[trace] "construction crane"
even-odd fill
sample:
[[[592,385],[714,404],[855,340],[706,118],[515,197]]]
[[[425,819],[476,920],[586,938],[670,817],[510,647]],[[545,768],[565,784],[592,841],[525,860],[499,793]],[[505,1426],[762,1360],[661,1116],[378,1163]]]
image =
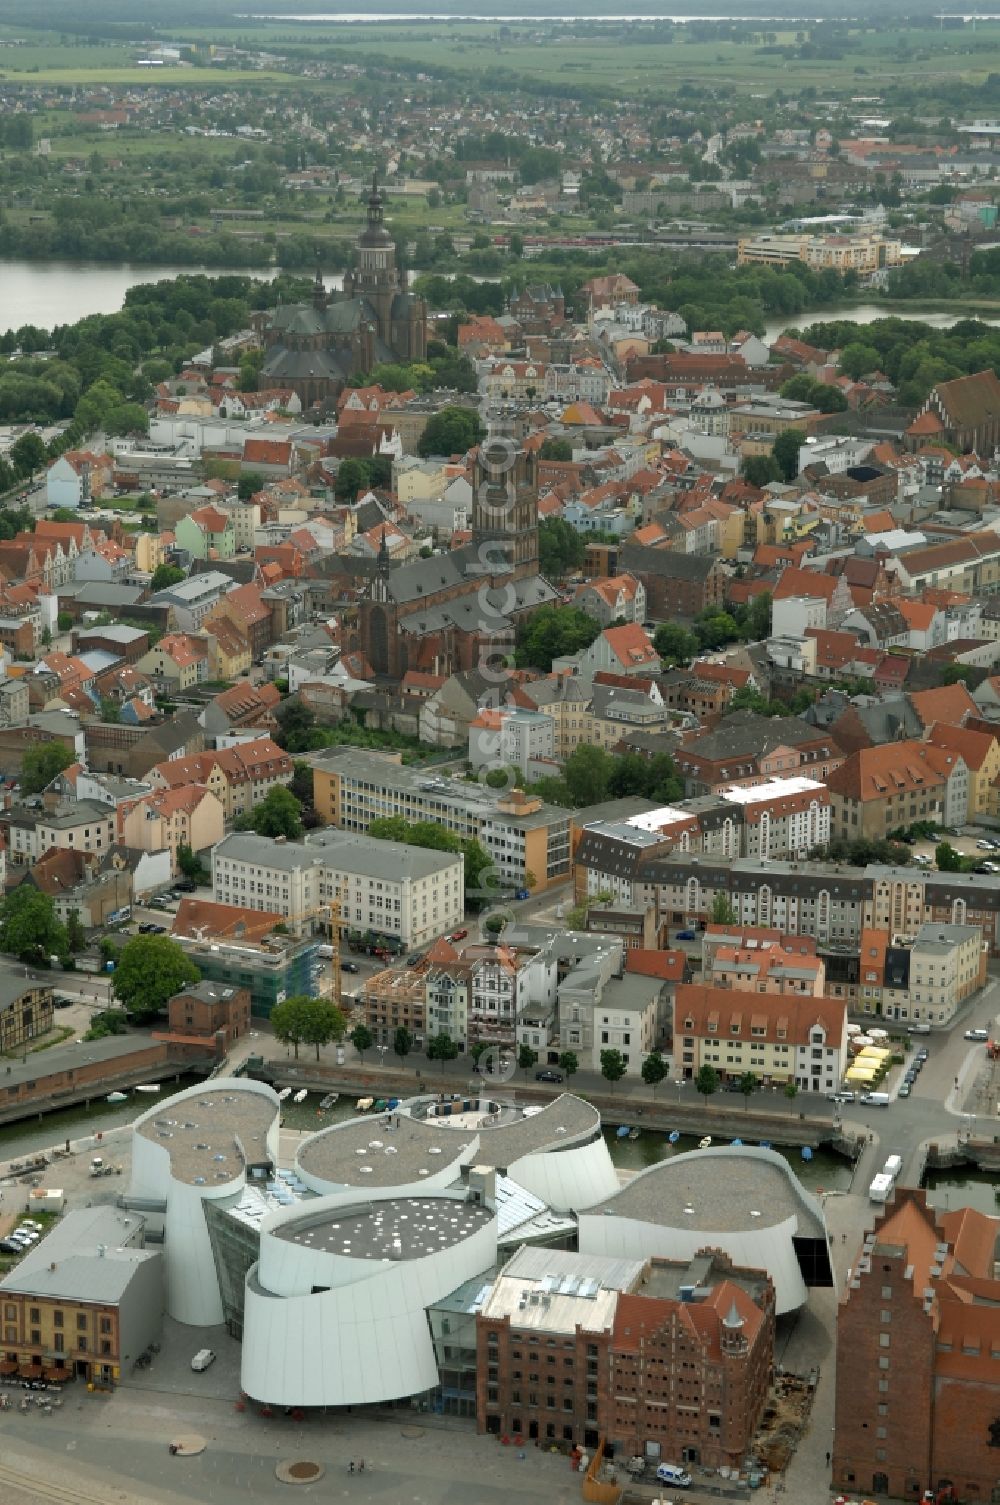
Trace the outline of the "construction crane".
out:
[[[332,899],[304,912],[301,917],[303,924],[322,918],[324,926],[328,927],[330,954],[328,961],[330,980],[330,995],[333,1002],[340,1006],[342,999],[341,933],[347,924],[342,917],[342,896],[339,888]]]

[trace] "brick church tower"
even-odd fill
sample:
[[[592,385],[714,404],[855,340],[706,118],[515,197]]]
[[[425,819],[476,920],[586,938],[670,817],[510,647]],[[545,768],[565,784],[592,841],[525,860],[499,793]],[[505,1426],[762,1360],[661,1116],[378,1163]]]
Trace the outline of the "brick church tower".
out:
[[[538,568],[538,500],[537,455],[519,448],[509,436],[493,433],[479,448],[473,473],[472,542],[474,556],[482,572],[493,574],[513,573],[515,579],[536,573]]]

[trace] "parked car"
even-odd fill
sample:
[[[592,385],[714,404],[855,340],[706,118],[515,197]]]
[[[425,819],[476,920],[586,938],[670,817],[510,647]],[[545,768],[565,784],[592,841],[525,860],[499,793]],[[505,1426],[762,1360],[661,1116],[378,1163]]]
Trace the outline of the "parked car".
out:
[[[836,1091],[827,1094],[827,1100],[834,1103],[846,1103],[855,1101],[855,1092],[851,1090],[845,1090],[843,1091]]]
[[[964,1032],[964,1038],[971,1041],[982,1042],[988,1041],[990,1037],[989,1030],[979,1027],[974,1027]]]
[[[349,960],[344,960],[341,964],[341,969],[342,971],[354,974],[360,971],[358,964]]]
[[[898,1090],[898,1096],[901,1098],[907,1098],[911,1095],[912,1088],[911,1084],[905,1080],[900,1086]]]
[[[151,934],[158,930],[159,928],[154,922],[144,922],[139,924],[138,929],[138,934]]]
[[[696,939],[696,933],[691,930],[683,930],[676,933],[676,939],[680,941],[692,941]]]
[[[915,1060],[922,1063],[929,1059],[929,1051],[925,1048],[921,1048],[916,1054]]]
[[[545,1069],[536,1072],[535,1079],[539,1082],[543,1082],[561,1084],[564,1079],[563,1075],[560,1071],[552,1069]]]
[[[463,940],[468,937],[468,930],[464,928],[451,933],[448,937],[449,941],[456,942]]]
[[[0,1239],[0,1252],[10,1254],[20,1254],[24,1252],[25,1246],[18,1242],[13,1241],[9,1238]]]
[[[195,1371],[204,1371],[215,1361],[216,1355],[214,1351],[206,1348],[198,1351],[191,1361],[191,1368]]]
[[[53,1000],[53,1006],[57,1009],[64,1009],[73,1006],[75,1000],[63,995],[54,995]]]
[[[175,886],[176,890],[182,893],[190,893],[196,891],[197,885],[193,879],[186,878],[178,880]]]

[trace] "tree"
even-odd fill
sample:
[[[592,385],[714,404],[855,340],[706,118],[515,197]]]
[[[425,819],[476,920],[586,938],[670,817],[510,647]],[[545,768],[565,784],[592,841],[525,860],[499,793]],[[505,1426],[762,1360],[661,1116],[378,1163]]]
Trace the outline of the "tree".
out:
[[[790,1103],[794,1102],[798,1094],[799,1088],[795,1081],[790,1079],[784,1086],[784,1094]]]
[[[748,1111],[750,1097],[759,1089],[760,1083],[755,1073],[751,1071],[746,1071],[739,1078],[739,1089],[744,1098],[745,1107]]]
[[[605,1049],[600,1052],[600,1067],[602,1076],[613,1086],[626,1074],[627,1067],[622,1053],[616,1049]]]
[[[476,409],[456,406],[449,406],[442,409],[430,418],[418,441],[418,452],[421,457],[461,455],[478,443],[482,436],[482,426]]]
[[[21,792],[23,796],[38,794],[73,761],[73,752],[61,741],[51,741],[27,747],[22,757],[20,780]]]
[[[441,1032],[428,1040],[426,1052],[429,1059],[445,1062],[456,1058],[459,1052],[458,1045],[447,1032]]]
[[[293,1045],[296,1060],[300,1043],[315,1045],[318,1061],[320,1048],[335,1039],[342,1039],[347,1025],[340,1007],[325,999],[304,994],[291,996],[275,1006],[271,1015],[271,1023],[275,1035],[281,1042]]]
[[[48,457],[45,442],[38,433],[30,431],[23,434],[12,444],[9,454],[10,461],[19,477],[25,478],[30,476],[44,465]]]
[[[65,925],[66,937],[66,949],[73,954],[78,954],[86,948],[86,934],[77,910],[71,910]]]
[[[782,476],[781,469],[772,454],[747,456],[743,461],[741,468],[743,477],[749,484],[762,489],[772,482],[780,480]]]
[[[302,836],[301,804],[291,792],[281,784],[271,788],[263,800],[238,821],[239,828],[253,830],[259,835],[272,839],[279,837],[289,840],[296,840]]]
[[[582,742],[564,762],[563,777],[573,805],[583,807],[603,801],[607,796],[614,759],[602,749]]]
[[[718,891],[713,898],[710,915],[711,924],[732,925],[737,923],[738,917],[734,907],[726,894]]]
[[[359,1024],[350,1032],[349,1039],[359,1057],[363,1060],[365,1052],[374,1045],[374,1037],[371,1031],[364,1024]]]
[[[641,1067],[641,1075],[644,1082],[651,1087],[654,1099],[656,1087],[666,1078],[668,1070],[667,1065],[659,1051],[654,1050],[644,1060]]]
[[[367,463],[360,458],[349,457],[343,459],[337,470],[335,488],[335,494],[338,499],[344,501],[352,501],[371,486],[371,472]]]
[[[592,643],[601,631],[598,623],[581,611],[571,607],[544,606],[518,627],[515,661],[518,668],[535,668],[547,671],[551,669],[554,658],[575,654]]]
[[[184,877],[200,885],[208,884],[211,876],[200,855],[194,852],[189,845],[182,843],[178,846],[177,855],[177,862],[179,870]]]
[[[307,997],[304,1013],[304,1025],[303,1042],[314,1045],[316,1049],[316,1060],[320,1059],[319,1052],[321,1047],[333,1041],[339,1041],[343,1039],[346,1029],[346,1019],[339,1006],[327,999],[319,997]]]
[[[495,938],[501,934],[507,923],[506,917],[501,914],[494,914],[487,917],[484,923],[484,928],[489,934]]]
[[[393,1039],[393,1050],[402,1062],[411,1051],[414,1043],[414,1037],[405,1027],[401,1026],[396,1029]]]
[[[67,950],[67,937],[65,929],[57,918],[53,900],[30,885],[22,883],[8,895],[0,907],[0,950],[16,956],[24,963],[33,964],[46,963],[50,955],[61,955]]]
[[[161,563],[153,572],[150,582],[150,591],[155,592],[166,589],[186,579],[185,571],[179,567],[166,563]]]
[[[564,1051],[559,1055],[558,1062],[558,1066],[568,1080],[579,1071],[579,1062],[577,1054],[572,1051]]]
[[[799,471],[799,450],[805,444],[807,436],[803,429],[790,428],[777,435],[772,448],[772,457],[779,468],[780,478],[789,481],[794,480]]]
[[[699,644],[695,634],[686,628],[674,623],[665,623],[657,627],[653,637],[653,645],[655,650],[665,662],[672,666],[682,665],[687,666],[698,652]]]
[[[747,616],[747,632],[748,640],[756,642],[768,638],[771,628],[772,597],[770,592],[764,592],[754,598],[750,604]]]
[[[854,380],[858,380],[865,375],[879,369],[881,362],[878,349],[857,339],[845,345],[840,353],[839,370]]]
[[[122,948],[113,977],[113,991],[128,1011],[141,1020],[150,1019],[164,1010],[169,999],[186,985],[197,982],[202,974],[180,945],[168,936],[146,935],[130,938]]]
[[[545,518],[540,521],[538,531],[539,559],[541,571],[544,576],[558,579],[581,568],[585,559],[586,545],[584,536],[562,518]]]
[[[538,1052],[526,1043],[522,1043],[518,1048],[517,1062],[518,1068],[522,1070],[526,1081],[528,1073],[538,1060]]]
[[[697,1092],[704,1097],[706,1105],[708,1097],[717,1091],[719,1086],[719,1074],[712,1066],[705,1064],[700,1067],[695,1078],[695,1087]]]
[[[241,473],[237,485],[238,500],[247,501],[253,496],[266,488],[266,478],[261,472],[250,471]]]
[[[936,846],[935,855],[936,864],[939,871],[946,872],[960,872],[964,870],[964,862],[961,854],[948,841],[942,841]]]
[[[63,611],[58,613],[57,620],[57,628],[60,633],[65,633],[72,629],[74,619],[69,612]]]
[[[548,438],[543,441],[539,451],[539,457],[540,461],[565,462],[571,462],[573,454],[571,442],[564,438]]]

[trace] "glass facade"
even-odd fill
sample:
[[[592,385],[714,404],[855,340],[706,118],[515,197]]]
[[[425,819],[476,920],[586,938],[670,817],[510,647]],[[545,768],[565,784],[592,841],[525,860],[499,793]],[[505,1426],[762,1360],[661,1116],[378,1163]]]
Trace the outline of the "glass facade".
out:
[[[193,944],[185,948],[205,979],[250,990],[251,1012],[255,1017],[268,1018],[276,1004],[288,997],[300,994],[314,995],[318,994],[323,965],[318,941],[303,941],[293,938],[276,938],[265,947],[222,942]]]

